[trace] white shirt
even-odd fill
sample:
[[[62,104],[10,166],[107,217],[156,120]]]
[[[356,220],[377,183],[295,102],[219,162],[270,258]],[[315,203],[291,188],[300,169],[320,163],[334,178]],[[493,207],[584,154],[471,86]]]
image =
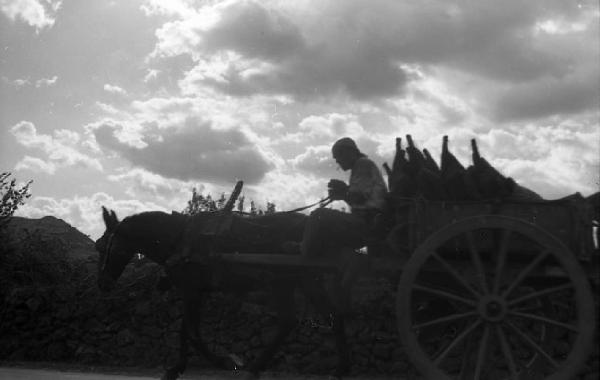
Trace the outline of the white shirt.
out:
[[[387,188],[381,172],[373,161],[365,156],[361,156],[353,165],[351,172],[348,191],[362,194],[366,200],[363,204],[349,204],[352,210],[376,209],[380,210],[384,208],[385,200],[385,196],[387,192]]]

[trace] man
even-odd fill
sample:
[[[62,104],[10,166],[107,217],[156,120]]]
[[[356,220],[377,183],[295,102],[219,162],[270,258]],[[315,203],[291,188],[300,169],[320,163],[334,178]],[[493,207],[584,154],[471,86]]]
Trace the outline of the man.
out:
[[[306,257],[316,257],[326,255],[329,251],[340,255],[344,274],[340,285],[343,293],[347,293],[352,285],[360,266],[360,258],[355,251],[367,245],[375,217],[380,214],[384,206],[387,188],[381,172],[375,163],[359,150],[356,144],[351,138],[345,137],[335,142],[332,148],[333,158],[344,171],[351,171],[348,185],[341,180],[333,179],[328,182],[329,196],[334,200],[344,200],[350,207],[350,213],[326,208],[320,208],[311,213],[305,227],[303,239],[299,247],[300,253]]]
[[[387,189],[381,173],[376,164],[360,151],[355,143],[351,138],[345,137],[335,142],[332,148],[332,154],[334,159],[344,171],[351,170],[349,185],[338,179],[331,179],[328,184],[329,196],[334,200],[344,200],[350,207],[351,213],[325,208],[320,208],[311,213],[306,225],[303,239],[300,245],[300,253],[307,257],[314,257],[322,255],[331,248],[345,247],[355,249],[365,247],[374,217],[383,210]]]

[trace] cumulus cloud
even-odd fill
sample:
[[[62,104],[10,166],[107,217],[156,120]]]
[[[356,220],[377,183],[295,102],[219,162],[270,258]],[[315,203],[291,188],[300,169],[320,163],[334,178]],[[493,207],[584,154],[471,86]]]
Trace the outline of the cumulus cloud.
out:
[[[19,143],[27,148],[39,149],[48,155],[48,163],[56,167],[63,167],[75,165],[80,165],[98,170],[102,170],[102,166],[98,160],[90,157],[82,153],[75,147],[79,139],[79,135],[75,132],[67,130],[55,130],[53,135],[43,134],[38,133],[34,124],[27,121],[22,121],[11,127],[10,131]],[[31,159],[27,159],[23,165],[27,164],[31,167],[36,167]],[[44,166],[36,165],[38,169]],[[45,166],[47,170],[50,166]]]
[[[57,77],[56,75],[51,78],[42,78],[36,81],[35,86],[37,88],[52,86],[52,85],[56,84],[56,83],[58,79],[58,75]]]
[[[102,125],[95,129],[94,133],[97,141],[100,145],[116,152],[134,165],[169,178],[184,180],[197,179],[201,180],[232,183],[237,179],[241,179],[249,183],[258,183],[272,166],[264,156],[240,130],[232,129],[222,130],[213,128],[210,123],[198,121],[197,119],[188,119],[181,128],[173,128],[163,131],[159,129],[148,130],[143,139],[146,146],[141,148],[137,148],[122,142],[115,136],[115,127],[110,125]]]
[[[597,143],[600,139],[600,132],[593,126],[580,125],[569,125],[547,126],[541,128],[537,128],[530,126],[509,128],[504,130],[494,129],[485,134],[478,135],[477,139],[481,154],[506,175],[513,177],[518,182],[532,189],[548,199],[555,199],[576,192],[587,194],[597,191],[598,186],[600,163],[598,159],[598,147]]]
[[[103,87],[104,90],[110,93],[115,94],[122,95],[126,95],[126,91],[122,88],[116,85],[109,84],[105,84]]]
[[[63,1],[54,1],[52,0],[43,2],[36,0],[0,0],[0,9],[6,16],[12,20],[20,19],[29,25],[36,28],[38,32],[44,28],[53,26],[55,22],[55,16]]]
[[[26,204],[20,207],[15,213],[15,215],[31,218],[39,218],[50,215],[60,218],[87,234],[94,240],[100,237],[104,231],[105,227],[102,219],[101,206],[105,206],[116,211],[117,215],[121,219],[126,216],[145,211],[161,211],[170,212],[170,210],[153,202],[143,202],[136,199],[116,199],[110,195],[105,193],[100,192],[87,196],[76,196],[72,198],[66,198],[56,199],[51,197],[39,196],[35,196],[28,200]]]
[[[39,158],[29,156],[25,156],[23,159],[18,162],[15,166],[15,170],[29,170],[35,172],[39,172],[49,174],[53,174],[56,170],[56,166],[51,162],[45,161]]]
[[[242,2],[228,1],[199,11],[190,16],[165,24],[157,33],[158,41],[155,54],[169,56],[188,53],[197,60],[197,67],[189,72],[184,82],[213,86],[233,95],[247,95],[264,93],[277,94],[288,94],[305,99],[343,92],[360,99],[397,94],[406,80],[404,73],[386,49],[364,43],[357,45],[347,38],[324,40],[308,44],[296,19],[274,7],[268,7],[257,2],[247,1]],[[197,19],[203,16],[212,21],[202,23]]]
[[[55,85],[58,79],[56,75],[50,78],[42,78],[38,79],[33,82],[30,78],[21,78],[10,81],[7,77],[2,77],[2,80],[7,83],[12,83],[17,89],[33,85],[37,88],[49,87]]]
[[[337,173],[338,177],[342,171],[336,172],[339,169],[331,156],[331,150],[330,146],[310,146],[303,153],[295,157],[291,162],[294,170],[299,170],[321,178],[333,178]]]
[[[593,66],[592,73],[597,73],[598,47],[598,5],[590,2],[532,1],[509,0],[500,6],[493,0],[457,2],[432,1],[425,4],[382,0],[366,4],[359,0],[319,2],[317,9],[311,2],[292,4],[276,1],[264,2],[232,0],[195,8],[188,2],[178,2],[170,8],[158,1],[150,1],[153,12],[170,15],[176,19],[164,24],[157,33],[156,56],[190,55],[196,64],[193,69],[187,70],[180,84],[186,94],[199,93],[206,85],[230,95],[284,94],[305,101],[320,101],[345,94],[358,101],[373,101],[405,96],[407,85],[414,79],[406,69],[406,64],[420,67],[431,77],[444,73],[451,76],[438,78],[453,81],[452,72],[462,72],[464,81],[450,90],[463,92],[465,85],[478,89],[473,103],[483,105],[490,117],[503,121],[548,116],[562,111],[575,112],[593,107],[597,102],[597,95],[591,87],[597,82],[585,80],[590,72],[585,66]],[[454,107],[445,107],[448,122],[462,122],[467,113]]]
[[[164,200],[174,198],[178,195],[189,195],[191,187],[187,182],[171,179],[167,179],[157,174],[152,173],[146,170],[136,168],[125,172],[108,176],[109,180],[127,187],[126,194],[133,197],[137,197],[146,196],[153,199],[160,199]],[[202,191],[203,187],[197,190]]]

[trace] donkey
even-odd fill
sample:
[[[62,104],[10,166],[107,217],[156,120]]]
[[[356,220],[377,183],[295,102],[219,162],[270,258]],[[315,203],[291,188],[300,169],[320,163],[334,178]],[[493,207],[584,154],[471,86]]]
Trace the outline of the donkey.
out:
[[[333,375],[339,377],[347,373],[349,366],[349,352],[345,334],[343,313],[338,312],[332,299],[328,297],[320,278],[313,273],[284,272],[276,273],[267,281],[250,277],[235,266],[219,260],[212,252],[279,253],[284,241],[301,241],[306,215],[298,213],[278,213],[252,218],[246,218],[235,214],[231,215],[231,230],[239,232],[234,236],[224,239],[201,235],[194,239],[192,249],[195,260],[174,260],[181,251],[183,235],[188,230],[193,217],[195,228],[200,226],[203,215],[192,217],[176,213],[145,212],[129,216],[119,221],[114,211],[101,207],[106,230],[94,245],[99,254],[98,287],[105,292],[112,288],[134,255],[139,253],[165,268],[169,280],[182,295],[184,312],[180,335],[180,346],[176,364],[166,369],[162,379],[167,380],[177,379],[186,369],[187,361],[188,343],[201,352],[207,360],[218,368],[231,370],[242,369],[247,379],[256,379],[296,324],[294,305],[294,291],[299,288],[322,315],[330,317],[335,338],[338,357],[337,367]],[[236,362],[232,356],[218,356],[208,348],[202,339],[199,329],[203,298],[207,292],[215,290],[215,281],[222,291],[232,291],[269,286],[277,314],[278,325],[275,335],[260,355],[251,363],[246,366]]]

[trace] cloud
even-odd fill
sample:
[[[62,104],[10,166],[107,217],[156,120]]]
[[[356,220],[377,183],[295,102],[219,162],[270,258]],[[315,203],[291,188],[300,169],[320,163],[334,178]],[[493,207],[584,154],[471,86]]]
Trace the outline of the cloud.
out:
[[[366,4],[362,1],[321,1],[317,7],[309,1],[293,4],[276,1],[262,2],[233,0],[193,8],[189,2],[178,2],[170,8],[158,1],[151,1],[154,11],[174,18],[158,30],[154,56],[189,56],[195,61],[195,67],[186,71],[180,85],[185,94],[198,94],[208,86],[225,94],[241,97],[261,95],[287,95],[304,102],[326,101],[345,96],[360,102],[373,102],[406,96],[407,85],[416,79],[405,68],[411,65],[421,69],[426,76],[455,84],[448,89],[455,93],[473,92],[472,106],[481,106],[489,118],[504,121],[543,117],[565,111],[575,113],[595,106],[597,95],[592,88],[596,82],[584,78],[596,77],[598,56],[598,7],[595,3],[532,0],[527,2],[509,0],[501,6],[492,0],[459,2],[431,1],[426,4],[381,0]],[[438,101],[449,123],[461,123],[469,113]]]
[[[598,85],[600,81],[600,73],[596,71],[583,76],[575,78],[546,78],[535,83],[521,86],[517,85],[501,92],[497,97],[495,103],[492,103],[492,115],[496,120],[503,121],[534,119],[555,115],[567,116],[589,110],[597,109],[600,102],[600,89]]]
[[[293,168],[310,174],[317,177],[326,178],[332,178],[337,174],[336,171],[337,166],[331,155],[331,146],[310,146],[301,154],[295,157],[291,162]]]
[[[56,199],[51,197],[35,196],[30,199],[14,213],[14,215],[31,218],[40,218],[44,216],[51,215],[62,219],[73,226],[77,227],[81,231],[88,235],[94,240],[100,237],[104,231],[105,227],[102,219],[101,206],[105,206],[115,210],[120,220],[126,216],[145,211],[161,211],[170,212],[170,210],[153,202],[143,202],[136,199],[116,199],[105,193],[100,192],[87,196],[75,196],[72,198],[66,198]]]
[[[38,32],[42,29],[53,26],[55,22],[55,16],[63,1],[49,1],[41,2],[37,0],[0,0],[0,9],[7,17],[13,21],[19,19],[25,22],[29,25],[36,28]]]
[[[232,129],[222,130],[213,128],[210,123],[204,122],[192,118],[187,120],[184,125],[179,128],[172,128],[162,131],[156,128],[151,128],[143,133],[143,142],[147,145],[141,148],[137,148],[120,141],[115,135],[116,127],[109,125],[101,125],[93,131],[98,143],[102,146],[116,152],[134,165],[169,178],[176,178],[184,181],[194,179],[198,180],[231,183],[240,178],[248,183],[258,183],[271,168],[270,164],[263,155],[240,130]]]
[[[105,84],[103,87],[105,91],[109,92],[109,93],[121,95],[126,95],[127,93],[124,89],[118,86],[109,84]]]
[[[39,158],[29,156],[25,156],[23,159],[18,162],[15,166],[15,170],[27,170],[49,174],[53,174],[56,170],[56,166],[51,162],[45,161]]]
[[[600,134],[593,122],[588,126],[583,124],[575,125],[563,124],[555,126],[534,127],[531,125],[508,128],[504,130],[492,129],[488,133],[478,135],[477,140],[481,154],[506,175],[513,177],[516,181],[532,189],[548,199],[555,199],[576,192],[587,194],[598,191],[600,164],[598,160]]]
[[[159,199],[163,200],[172,199],[177,195],[181,196],[185,195],[188,196],[192,187],[189,183],[172,179],[167,179],[159,175],[149,172],[146,170],[136,168],[119,174],[109,175],[108,180],[118,183],[122,186],[127,186],[126,194],[132,197],[147,197],[151,199]],[[202,191],[201,187],[198,191]]]
[[[306,40],[298,22],[279,9],[250,1],[228,1],[211,7],[206,7],[193,14],[165,24],[157,33],[158,40],[154,55],[172,56],[182,54],[190,54],[197,63],[196,68],[189,71],[184,81],[187,85],[212,86],[226,93],[241,96],[264,93],[290,95],[303,99],[346,93],[357,99],[367,99],[398,94],[406,80],[404,73],[388,50],[377,45],[357,44],[342,35],[309,44]],[[210,21],[200,22],[202,18]]]
[[[42,78],[36,81],[35,86],[37,88],[44,87],[48,87],[53,85],[57,82],[58,78],[56,75],[51,78]]]
[[[79,135],[75,132],[67,130],[55,130],[53,135],[39,134],[33,123],[26,121],[22,121],[10,128],[10,131],[16,139],[18,143],[28,148],[35,149],[39,149],[48,155],[48,164],[54,165],[54,167],[63,167],[75,165],[80,165],[102,171],[102,166],[98,160],[90,157],[82,153],[75,147],[79,140]],[[33,161],[30,159],[25,162],[32,168]],[[38,169],[43,166],[37,165]]]

